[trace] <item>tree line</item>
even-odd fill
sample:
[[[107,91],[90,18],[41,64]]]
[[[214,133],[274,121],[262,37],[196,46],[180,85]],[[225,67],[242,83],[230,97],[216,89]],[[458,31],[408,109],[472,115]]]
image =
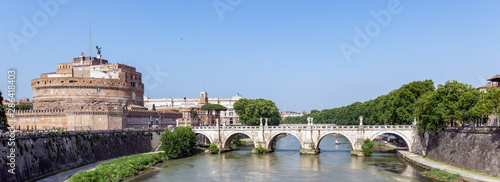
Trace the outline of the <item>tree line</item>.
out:
[[[475,88],[468,84],[462,83],[455,81],[447,81],[444,85],[440,84],[435,89],[433,80],[425,80],[423,81],[414,81],[403,85],[399,88],[392,91],[387,94],[368,101],[355,103],[337,108],[319,110],[312,110],[311,113],[300,117],[287,117],[280,123],[287,124],[303,124],[307,123],[306,117],[314,117],[314,123],[334,124],[341,125],[355,125],[359,124],[359,115],[364,117],[363,124],[368,125],[411,125],[416,117],[419,121],[417,124],[420,130],[433,131],[439,131],[448,125],[454,125],[458,124],[463,125],[482,124],[486,122],[489,114],[499,114],[500,100],[500,89],[494,87],[484,91]]]

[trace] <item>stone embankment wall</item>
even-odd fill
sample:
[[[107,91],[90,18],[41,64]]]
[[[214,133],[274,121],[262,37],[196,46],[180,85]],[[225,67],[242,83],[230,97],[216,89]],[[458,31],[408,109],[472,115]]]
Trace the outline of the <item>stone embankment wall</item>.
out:
[[[444,163],[466,169],[492,175],[500,176],[500,128],[455,128],[436,133],[429,133],[425,140],[427,144],[426,157]]]
[[[0,151],[1,155],[0,162],[0,181],[25,181],[38,178],[82,165],[99,161],[123,156],[141,153],[150,152],[158,146],[158,138],[164,129],[157,129],[155,130],[127,130],[105,131],[54,132],[52,133],[34,133],[16,134],[14,140],[10,141],[11,137],[7,135],[0,135]],[[11,167],[7,164],[12,160],[6,156],[12,155],[11,149],[15,149],[15,175],[8,172]]]

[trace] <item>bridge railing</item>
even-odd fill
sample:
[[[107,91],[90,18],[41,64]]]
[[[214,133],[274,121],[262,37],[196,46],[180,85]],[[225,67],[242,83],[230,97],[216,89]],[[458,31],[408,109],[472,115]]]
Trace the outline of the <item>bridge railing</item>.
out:
[[[193,129],[198,130],[214,130],[218,129],[225,130],[251,130],[274,129],[278,129],[276,130],[285,129],[305,129],[309,128],[316,129],[357,129],[361,128],[368,129],[412,129],[416,126],[412,125],[329,125],[325,124],[308,126],[309,125],[301,124],[294,125],[290,124],[286,124],[288,125],[268,126],[222,126],[216,127],[218,126],[194,126]]]

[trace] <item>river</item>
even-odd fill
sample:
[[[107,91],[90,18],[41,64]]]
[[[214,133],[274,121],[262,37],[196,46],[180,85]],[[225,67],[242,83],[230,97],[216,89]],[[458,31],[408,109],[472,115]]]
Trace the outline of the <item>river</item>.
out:
[[[181,159],[170,160],[162,164],[156,169],[149,171],[130,180],[135,182],[142,181],[154,182],[163,181],[201,181],[205,182],[212,181],[286,181],[374,181],[431,181],[421,176],[422,170],[411,165],[404,161],[395,154],[381,153],[375,153],[371,158],[351,156],[350,151],[352,147],[348,140],[344,137],[339,135],[330,135],[324,138],[320,144],[321,153],[317,155],[299,155],[300,143],[294,136],[289,135],[278,140],[276,144],[276,152],[260,155],[251,153],[251,147],[249,147],[217,155],[201,154]],[[335,146],[335,140],[339,140],[341,144]]]

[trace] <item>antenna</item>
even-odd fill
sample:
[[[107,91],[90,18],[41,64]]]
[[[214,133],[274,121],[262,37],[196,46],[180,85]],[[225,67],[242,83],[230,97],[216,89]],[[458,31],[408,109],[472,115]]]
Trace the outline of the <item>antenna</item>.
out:
[[[90,56],[90,60],[92,60],[92,56],[91,51],[92,53],[91,49],[92,51],[91,42],[91,25],[89,22],[89,36],[90,40],[89,38],[89,44]]]

